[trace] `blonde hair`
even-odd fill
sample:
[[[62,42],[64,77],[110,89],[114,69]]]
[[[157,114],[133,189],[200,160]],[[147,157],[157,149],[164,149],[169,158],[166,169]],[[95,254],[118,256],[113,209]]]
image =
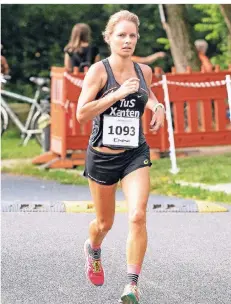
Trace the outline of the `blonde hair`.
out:
[[[140,22],[138,17],[136,14],[132,13],[127,10],[122,10],[112,15],[111,16],[107,24],[104,32],[102,33],[105,41],[107,42],[106,40],[113,32],[114,28],[120,21],[124,20],[133,22],[136,25],[138,36],[139,39],[139,33],[138,33]]]
[[[84,23],[78,23],[73,27],[70,39],[67,45],[65,46],[64,51],[67,52],[73,52],[80,51],[81,47],[80,48],[81,42],[90,42],[91,38],[91,31],[90,26]]]

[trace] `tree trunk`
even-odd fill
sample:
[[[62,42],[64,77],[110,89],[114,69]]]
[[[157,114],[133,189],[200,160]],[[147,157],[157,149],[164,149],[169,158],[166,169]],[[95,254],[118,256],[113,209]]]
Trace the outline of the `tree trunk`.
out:
[[[231,4],[220,4],[220,8],[221,12],[224,17],[224,19],[228,28],[230,34],[231,36]]]
[[[189,25],[187,22],[186,14],[187,14],[186,10],[185,5],[179,4],[167,4],[163,6],[166,10],[167,20],[163,25],[166,31],[170,44],[171,51],[175,67],[177,72],[185,72],[188,65],[194,70],[199,71],[201,65],[197,53],[191,34],[191,30]]]

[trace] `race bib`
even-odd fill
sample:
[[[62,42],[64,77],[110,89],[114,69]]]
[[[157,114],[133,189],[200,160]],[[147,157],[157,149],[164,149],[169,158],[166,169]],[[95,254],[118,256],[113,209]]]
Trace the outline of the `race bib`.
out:
[[[138,147],[139,141],[139,118],[117,117],[116,116],[104,115],[103,119],[103,145],[108,146],[133,147],[132,148]]]

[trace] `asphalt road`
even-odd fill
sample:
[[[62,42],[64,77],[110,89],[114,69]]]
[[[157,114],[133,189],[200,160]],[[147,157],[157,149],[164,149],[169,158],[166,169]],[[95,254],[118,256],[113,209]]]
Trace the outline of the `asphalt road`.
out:
[[[88,233],[88,224],[95,214],[75,213],[23,213],[3,212],[2,217],[2,304],[116,304],[126,282],[125,244],[128,229],[127,224],[127,215],[123,213],[116,214],[113,228],[106,238],[102,247],[102,254],[106,277],[105,286],[97,288],[89,284],[85,279],[83,245]],[[231,304],[231,212],[201,214],[203,213],[151,213],[147,212],[147,221],[149,244],[139,283],[141,291],[141,304]],[[72,186],[38,180],[33,178],[25,178],[6,175],[2,175],[2,201],[19,202],[61,200],[90,199],[89,190],[85,187]],[[175,198],[156,197],[152,195],[151,200],[175,200]],[[124,199],[119,191],[117,199]]]

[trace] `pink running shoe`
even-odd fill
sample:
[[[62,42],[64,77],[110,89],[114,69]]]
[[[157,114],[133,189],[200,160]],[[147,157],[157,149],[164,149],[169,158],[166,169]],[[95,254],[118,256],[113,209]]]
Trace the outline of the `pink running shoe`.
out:
[[[91,247],[89,241],[90,240],[86,240],[84,246],[84,250],[86,259],[85,270],[87,278],[91,281],[90,282],[96,286],[102,286],[104,283],[104,272],[102,267],[100,255],[101,251],[99,248],[99,251],[95,253],[95,258],[92,257],[93,254],[89,254],[92,250],[94,254],[94,250]]]
[[[139,294],[138,287],[135,285],[127,284],[124,289],[123,293],[120,300],[119,299],[119,303],[128,304],[139,304]]]

